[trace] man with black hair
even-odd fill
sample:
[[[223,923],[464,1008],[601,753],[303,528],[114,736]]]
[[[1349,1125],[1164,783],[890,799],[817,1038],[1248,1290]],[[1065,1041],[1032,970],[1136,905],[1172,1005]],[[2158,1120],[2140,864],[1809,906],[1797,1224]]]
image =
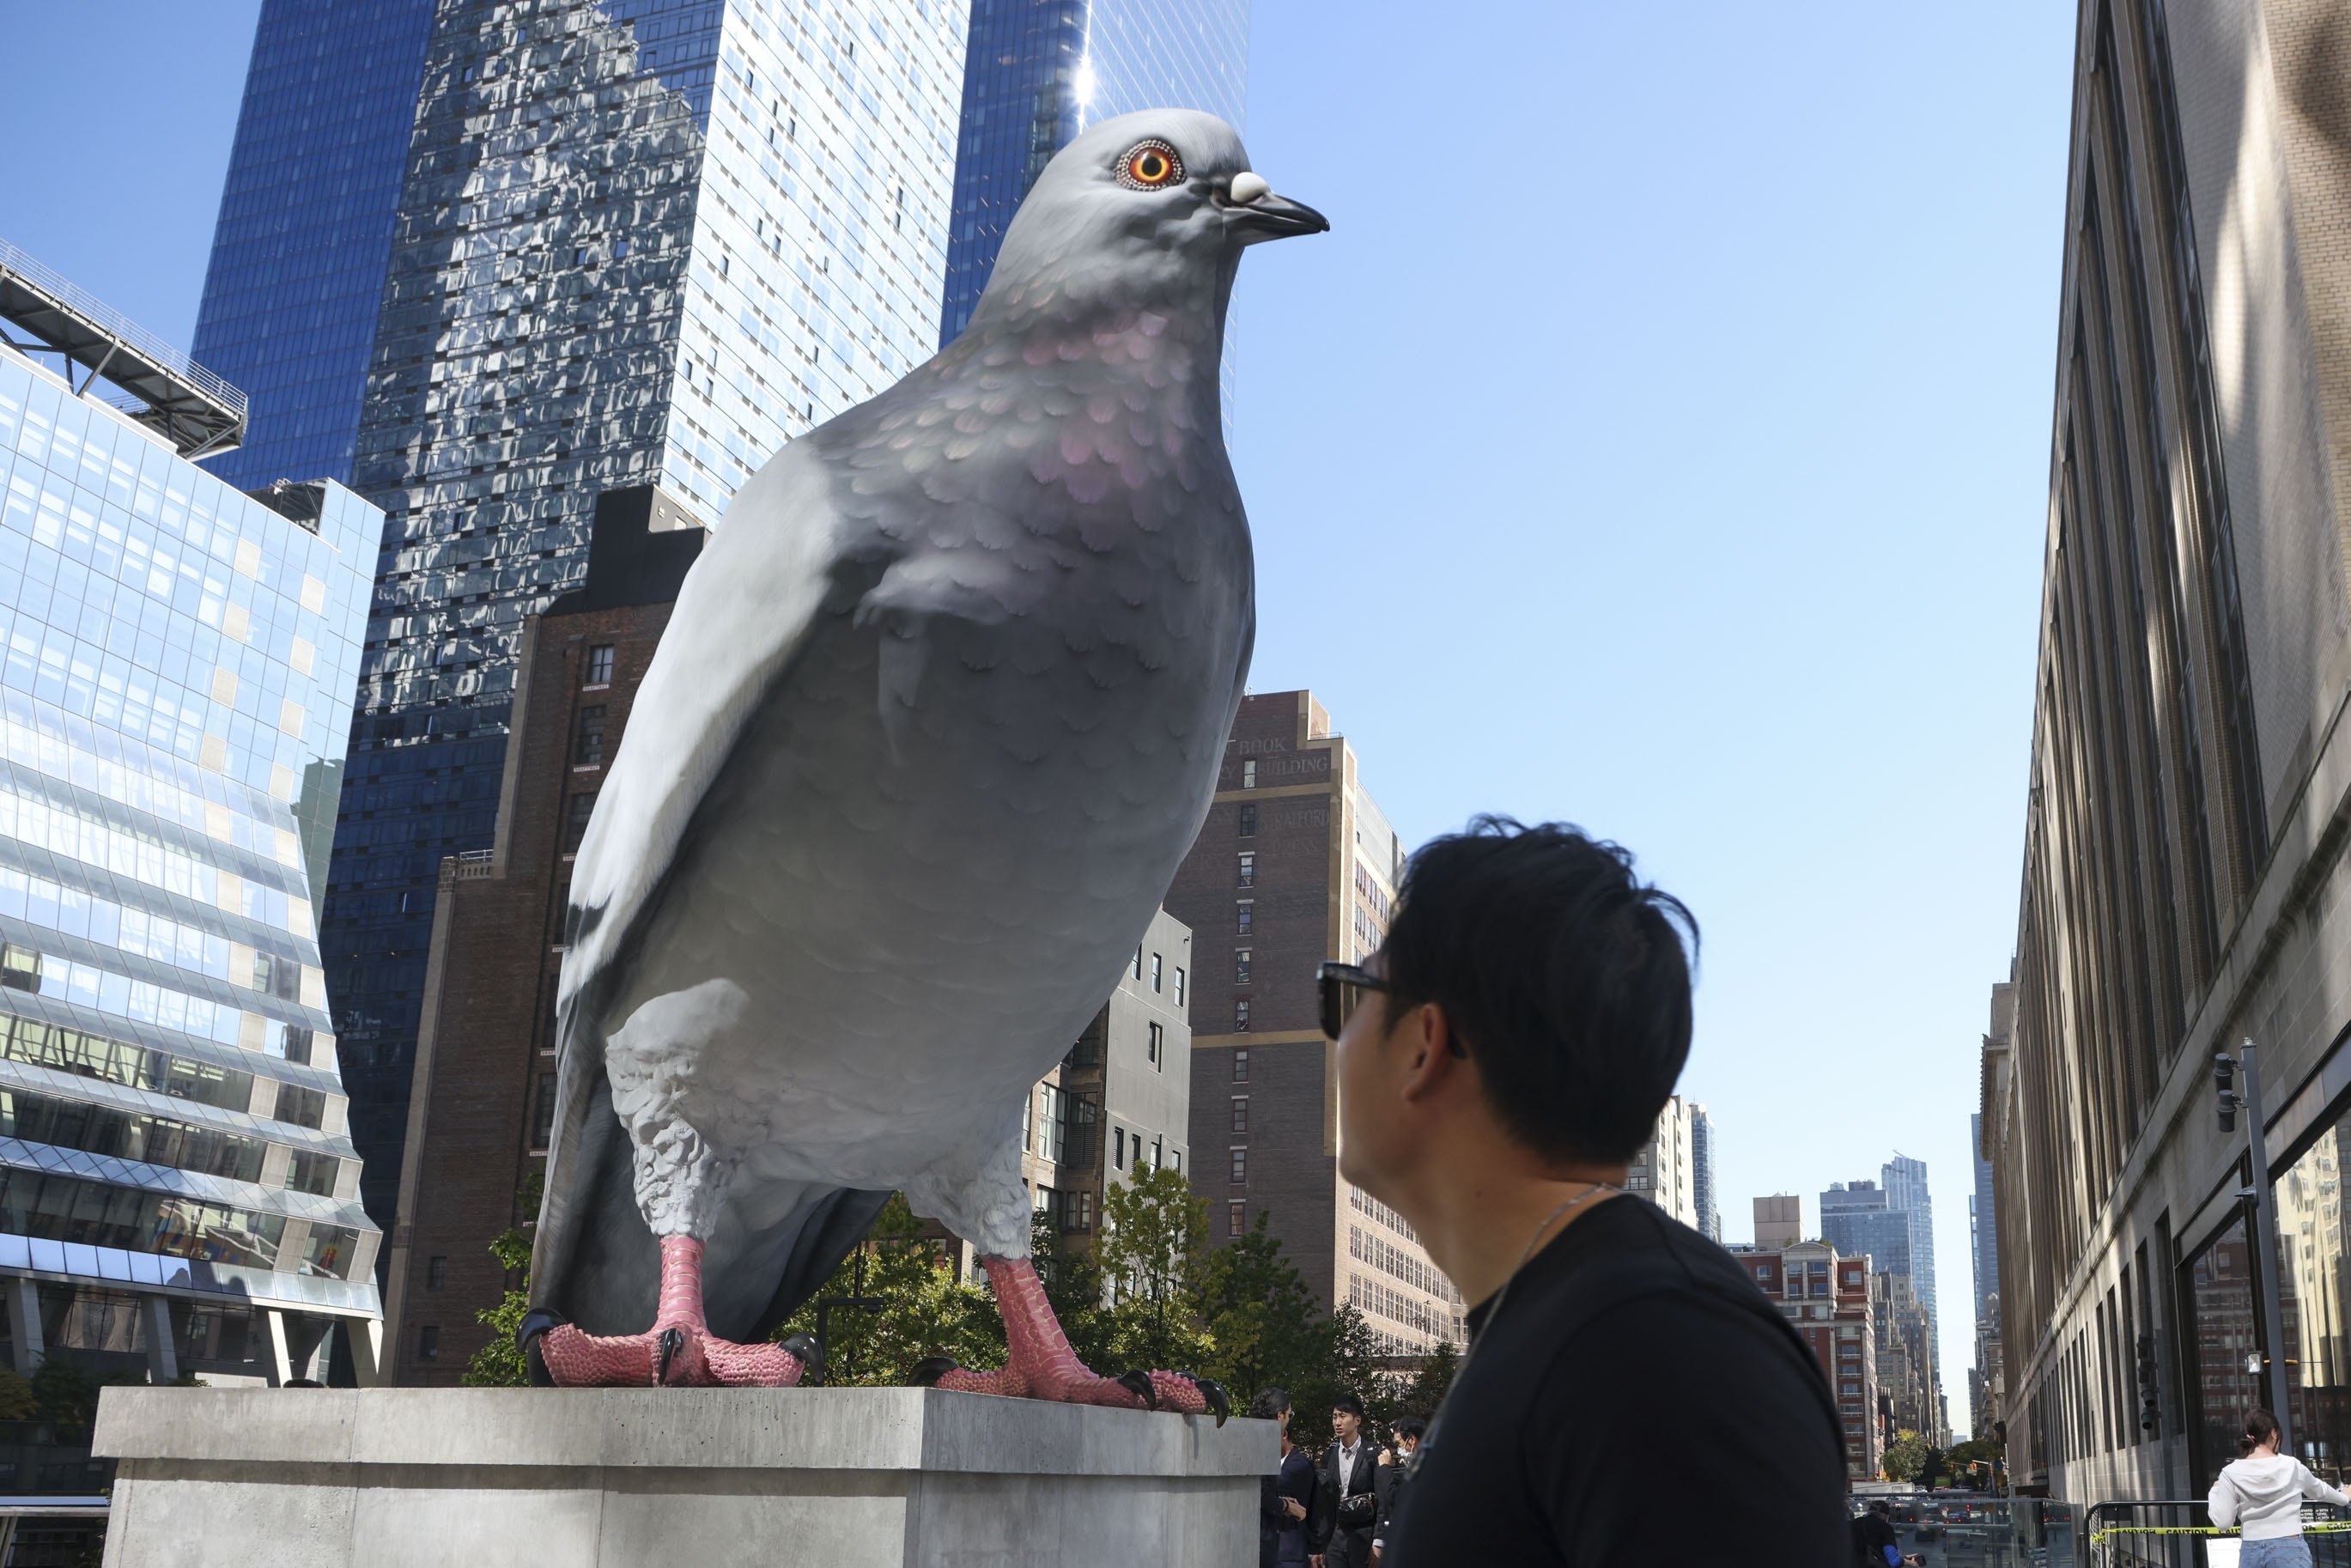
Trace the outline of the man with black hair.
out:
[[[1383,1568],[1425,1568],[1457,1561],[1470,1542],[1480,1564],[1573,1564],[1588,1568],[1651,1561],[1813,1568],[1847,1556],[1843,1430],[1818,1364],[1778,1312],[1721,1249],[1644,1201],[1621,1197],[1626,1168],[1673,1090],[1689,1048],[1695,923],[1677,901],[1635,878],[1630,853],[1568,827],[1486,820],[1414,855],[1384,946],[1362,967],[1323,966],[1322,1025],[1336,1043],[1341,1175],[1401,1213],[1470,1305],[1471,1345],[1414,1459],[1406,1494],[1384,1534]]]
[[[1380,1499],[1377,1455],[1362,1432],[1366,1412],[1358,1396],[1346,1392],[1334,1400],[1332,1420],[1333,1439],[1318,1475],[1318,1487],[1329,1506],[1316,1521],[1321,1535],[1314,1547],[1314,1568],[1366,1568],[1371,1561]]]
[[[1382,1453],[1379,1472],[1379,1520],[1373,1542],[1373,1563],[1378,1563],[1384,1556],[1385,1538],[1393,1531],[1396,1511],[1401,1501],[1405,1473],[1426,1431],[1426,1423],[1417,1416],[1407,1416],[1398,1419],[1393,1427],[1394,1448]]]

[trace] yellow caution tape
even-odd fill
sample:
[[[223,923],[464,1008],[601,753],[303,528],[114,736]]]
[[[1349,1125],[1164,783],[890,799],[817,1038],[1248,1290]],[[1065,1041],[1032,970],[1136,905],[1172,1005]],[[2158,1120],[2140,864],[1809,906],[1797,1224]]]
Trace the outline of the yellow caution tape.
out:
[[[2116,1535],[2196,1536],[2219,1537],[2237,1536],[2240,1531],[2236,1528],[2196,1527],[2108,1526],[2092,1532],[2089,1539],[2094,1547]],[[2351,1521],[2316,1522],[2303,1526],[2303,1533],[2332,1533],[2351,1532]]]

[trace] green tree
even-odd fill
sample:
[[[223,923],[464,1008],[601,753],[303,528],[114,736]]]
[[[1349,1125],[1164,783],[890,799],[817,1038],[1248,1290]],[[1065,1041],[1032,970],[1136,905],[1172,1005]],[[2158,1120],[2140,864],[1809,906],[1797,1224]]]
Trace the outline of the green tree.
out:
[[[1268,1215],[1261,1209],[1249,1230],[1205,1256],[1196,1271],[1192,1307],[1212,1346],[1198,1369],[1224,1385],[1239,1406],[1268,1386],[1282,1386],[1292,1393],[1319,1372],[1329,1353],[1329,1333],[1308,1285],[1268,1229]]]
[[[799,1333],[814,1335],[820,1303],[831,1297],[826,1329],[826,1382],[836,1385],[900,1385],[908,1382],[916,1364],[929,1356],[945,1355],[968,1366],[992,1367],[1005,1355],[1002,1325],[989,1291],[959,1280],[953,1247],[927,1237],[901,1194],[893,1194],[862,1244],[839,1265],[819,1292],[777,1329],[778,1340]],[[841,1304],[851,1298],[874,1302],[871,1309]]]
[[[529,1270],[536,1224],[543,1193],[544,1174],[533,1170],[518,1187],[515,1202],[518,1222],[491,1240],[488,1249],[506,1271],[506,1286],[497,1303],[476,1310],[476,1321],[492,1329],[491,1339],[473,1356],[459,1381],[469,1386],[524,1386],[529,1383],[527,1365],[517,1343],[517,1334],[528,1308]]]
[[[1911,1482],[1917,1479],[1925,1469],[1928,1456],[1933,1450],[1917,1432],[1907,1428],[1899,1430],[1882,1456],[1881,1468],[1887,1480]]]
[[[1179,1172],[1160,1167],[1137,1170],[1127,1182],[1111,1186],[1102,1203],[1103,1225],[1094,1256],[1112,1293],[1108,1361],[1122,1366],[1147,1369],[1194,1370],[1205,1364],[1213,1346],[1192,1310],[1207,1249],[1207,1206]]]
[[[1433,1416],[1458,1372],[1462,1358],[1450,1342],[1440,1340],[1395,1399],[1395,1416],[1398,1418],[1408,1416],[1426,1421]]]

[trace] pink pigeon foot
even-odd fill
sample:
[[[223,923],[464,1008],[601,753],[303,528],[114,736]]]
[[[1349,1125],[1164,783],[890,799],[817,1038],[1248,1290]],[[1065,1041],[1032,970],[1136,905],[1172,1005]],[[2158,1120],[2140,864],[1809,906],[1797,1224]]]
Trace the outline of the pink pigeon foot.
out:
[[[705,1326],[701,1279],[704,1242],[687,1236],[662,1238],[662,1284],[654,1325],[643,1333],[626,1336],[592,1336],[566,1322],[550,1327],[527,1318],[520,1335],[527,1358],[536,1354],[554,1385],[564,1386],[790,1386],[799,1383],[810,1364],[821,1359],[813,1342],[801,1335],[783,1343],[740,1344],[710,1335]]]
[[[975,1372],[942,1357],[930,1358],[916,1367],[914,1381],[945,1389],[1119,1407],[1163,1409],[1188,1416],[1213,1412],[1220,1426],[1229,1414],[1229,1397],[1216,1382],[1176,1371],[1130,1372],[1114,1378],[1094,1374],[1080,1361],[1059,1325],[1030,1260],[982,1257],[980,1261],[993,1285],[1008,1334],[1008,1364],[998,1372]]]

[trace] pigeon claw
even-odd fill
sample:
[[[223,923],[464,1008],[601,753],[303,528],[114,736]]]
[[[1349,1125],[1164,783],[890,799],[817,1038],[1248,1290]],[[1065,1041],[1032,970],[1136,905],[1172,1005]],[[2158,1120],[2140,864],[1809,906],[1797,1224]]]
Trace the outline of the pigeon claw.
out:
[[[569,1320],[548,1307],[534,1307],[527,1312],[517,1329],[517,1345],[525,1364],[526,1374],[531,1385],[537,1386],[554,1386],[557,1381],[547,1366],[538,1343],[549,1332],[565,1325]]]
[[[925,1357],[915,1364],[909,1375],[908,1385],[917,1386],[935,1386],[946,1375],[961,1370],[961,1364],[951,1357],[941,1355]]]
[[[1144,1403],[1145,1408],[1157,1409],[1160,1404],[1158,1392],[1150,1374],[1138,1370],[1132,1370],[1114,1379],[1117,1384],[1138,1396]]]
[[[789,1336],[781,1342],[780,1348],[799,1361],[802,1366],[801,1385],[821,1385],[824,1380],[825,1364],[824,1353],[820,1343],[812,1335],[800,1333]]]
[[[671,1327],[661,1332],[657,1338],[656,1359],[653,1382],[657,1385],[666,1385],[671,1364],[685,1348],[685,1335],[680,1328]]]

